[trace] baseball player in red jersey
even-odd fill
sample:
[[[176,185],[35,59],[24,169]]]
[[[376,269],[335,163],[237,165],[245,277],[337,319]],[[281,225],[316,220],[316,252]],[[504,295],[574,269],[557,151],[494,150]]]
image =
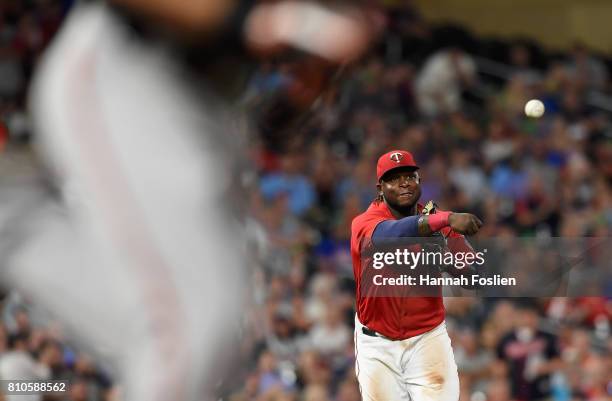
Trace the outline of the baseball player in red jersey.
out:
[[[446,330],[442,297],[369,297],[362,293],[361,280],[363,272],[361,249],[364,241],[409,237],[424,237],[439,233],[446,238],[455,238],[452,252],[472,249],[463,238],[463,234],[472,235],[480,229],[482,223],[475,215],[441,211],[428,215],[423,214],[423,205],[418,203],[421,193],[418,167],[410,153],[402,150],[394,150],[381,156],[377,162],[378,196],[365,212],[355,218],[352,223],[351,250],[357,290],[356,298],[357,306],[355,326],[356,373],[359,382],[362,398],[367,401],[412,400],[419,401],[457,401],[459,397],[459,380],[450,340]]]

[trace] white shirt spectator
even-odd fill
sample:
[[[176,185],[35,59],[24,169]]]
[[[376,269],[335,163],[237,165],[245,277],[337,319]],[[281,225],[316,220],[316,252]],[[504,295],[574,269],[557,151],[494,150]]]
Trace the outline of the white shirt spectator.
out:
[[[314,348],[319,351],[325,354],[330,353],[334,353],[343,351],[351,336],[349,329],[343,325],[339,325],[335,327],[331,327],[323,325],[318,325],[313,328],[310,337]]]
[[[0,378],[3,380],[44,380],[50,378],[50,369],[45,365],[37,363],[27,351],[21,350],[12,350],[7,352],[0,357]],[[42,401],[42,395],[5,395],[5,401]]]
[[[351,331],[343,321],[341,310],[333,305],[328,305],[328,309],[326,310],[324,320],[314,326],[310,333],[310,338],[312,347],[323,354],[335,354],[343,352],[346,346],[350,340],[352,335]]]
[[[435,116],[441,113],[453,112],[459,110],[461,105],[461,92],[462,86],[470,83],[475,78],[476,64],[470,56],[457,49],[446,49],[438,52],[429,57],[423,66],[416,79],[416,87],[417,101],[421,112],[429,116]]]

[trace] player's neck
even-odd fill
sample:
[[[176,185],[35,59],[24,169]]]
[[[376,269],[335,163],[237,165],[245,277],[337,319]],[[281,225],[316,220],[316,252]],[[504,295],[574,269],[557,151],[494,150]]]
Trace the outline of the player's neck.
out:
[[[394,207],[387,203],[386,198],[384,201],[393,216],[397,219],[399,219],[410,216],[413,216],[417,214],[417,204],[415,203],[414,205],[407,207],[403,208],[401,207]]]

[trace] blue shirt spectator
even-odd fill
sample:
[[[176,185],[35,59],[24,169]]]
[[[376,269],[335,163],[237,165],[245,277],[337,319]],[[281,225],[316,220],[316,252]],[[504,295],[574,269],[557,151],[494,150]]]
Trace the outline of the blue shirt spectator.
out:
[[[315,191],[310,181],[304,175],[291,175],[283,173],[272,173],[263,177],[260,182],[260,190],[265,198],[270,199],[282,194],[287,194],[289,201],[289,208],[294,215],[300,216],[312,207],[316,199]]]

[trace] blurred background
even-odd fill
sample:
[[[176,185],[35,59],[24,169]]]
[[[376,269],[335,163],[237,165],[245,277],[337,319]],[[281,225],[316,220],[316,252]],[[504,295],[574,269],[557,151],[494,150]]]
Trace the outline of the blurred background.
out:
[[[360,397],[353,369],[354,286],[349,244],[351,219],[366,209],[375,196],[375,162],[380,154],[395,147],[411,151],[422,168],[423,201],[436,200],[443,209],[476,213],[486,224],[478,236],[567,237],[612,235],[612,29],[612,3],[605,1],[501,1],[493,7],[488,1],[405,1],[385,2],[386,27],[379,43],[364,59],[338,77],[298,123],[285,121],[280,99],[297,99],[310,88],[303,86],[305,64],[277,58],[260,64],[251,78],[241,104],[254,117],[243,181],[249,192],[241,206],[248,212],[247,229],[252,235],[251,302],[246,311],[241,364],[219,390],[225,401],[359,401]],[[611,292],[605,297],[530,299],[446,298],[447,320],[461,379],[461,401],[612,400],[612,340],[610,336]],[[72,2],[57,0],[2,0],[0,7],[0,184],[25,185],[45,175],[31,146],[33,135],[26,107],[28,85],[41,54],[59,28]],[[60,401],[113,400],[116,388],[104,369],[65,338],[60,326],[41,309],[13,290],[5,289],[0,314],[0,377],[22,372],[72,381],[72,391]],[[524,117],[523,106],[531,98],[540,98],[546,106],[545,117],[535,120]],[[315,87],[321,77],[314,73],[310,80]]]

